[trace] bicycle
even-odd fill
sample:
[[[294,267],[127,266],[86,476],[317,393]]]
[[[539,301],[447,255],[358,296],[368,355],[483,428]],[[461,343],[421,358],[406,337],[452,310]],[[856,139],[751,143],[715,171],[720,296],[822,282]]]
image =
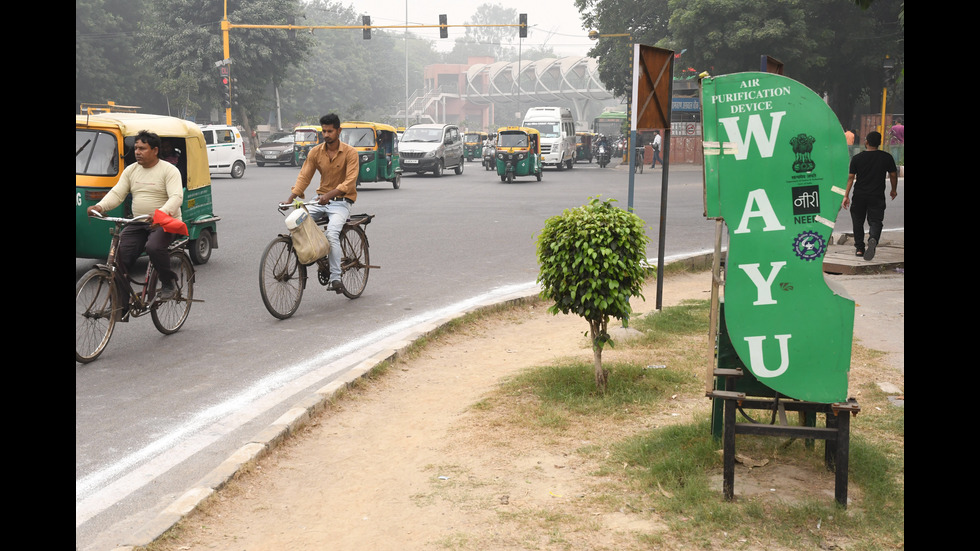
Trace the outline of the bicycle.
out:
[[[114,223],[115,227],[106,264],[98,264],[83,275],[76,285],[76,362],[88,363],[97,359],[106,348],[117,322],[128,322],[130,317],[140,317],[149,313],[156,328],[162,333],[168,335],[177,332],[186,321],[193,302],[193,289],[195,270],[186,250],[188,240],[185,236],[174,241],[168,248],[171,268],[177,276],[175,283],[177,292],[173,299],[165,300],[156,300],[160,282],[157,272],[150,262],[142,282],[127,275],[130,283],[142,287],[138,293],[130,286],[127,304],[120,304],[121,298],[118,293],[120,269],[116,255],[122,229],[129,224],[147,222],[151,217],[145,214],[134,218],[107,217],[96,214],[94,218]]]
[[[328,285],[330,272],[328,257],[323,257],[309,264],[300,263],[293,247],[291,235],[287,232],[279,235],[268,244],[260,262],[259,285],[264,305],[273,316],[279,319],[288,319],[298,310],[307,281],[307,267],[317,264],[318,282],[324,286]],[[370,270],[379,266],[370,265],[368,240],[365,229],[375,215],[359,214],[350,216],[343,227],[339,236],[341,248],[341,288],[335,292],[355,300],[362,294],[366,286]],[[294,205],[280,203],[277,207],[281,214]],[[325,228],[328,220],[321,220],[318,225]],[[308,205],[316,204],[314,200],[302,203]]]

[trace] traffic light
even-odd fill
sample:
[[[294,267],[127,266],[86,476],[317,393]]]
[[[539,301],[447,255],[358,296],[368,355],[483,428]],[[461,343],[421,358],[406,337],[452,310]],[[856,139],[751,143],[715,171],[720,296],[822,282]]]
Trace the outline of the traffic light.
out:
[[[371,21],[370,16],[366,15],[362,15],[362,24],[365,28],[363,30],[363,39],[367,40],[371,39],[371,31],[370,27],[371,25]]]
[[[520,23],[519,36],[521,38],[527,38],[527,14],[522,12],[519,16],[519,25]]]
[[[222,106],[226,109],[231,107],[231,82],[230,73],[227,66],[221,66],[219,69],[219,78],[220,92],[222,99]]]
[[[448,38],[448,31],[447,24],[448,26],[447,18],[447,14],[439,14],[440,34],[440,38]]]

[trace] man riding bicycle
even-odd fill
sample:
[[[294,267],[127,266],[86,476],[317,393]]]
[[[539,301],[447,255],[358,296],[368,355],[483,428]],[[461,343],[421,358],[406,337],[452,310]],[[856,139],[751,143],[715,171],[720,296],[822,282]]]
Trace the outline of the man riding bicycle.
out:
[[[160,162],[161,139],[157,134],[143,130],[135,136],[134,151],[136,162],[125,167],[117,184],[96,204],[88,208],[89,215],[95,212],[101,215],[123,203],[127,196],[132,194],[132,211],[134,216],[148,215],[152,217],[156,210],[160,210],[177,220],[181,220],[181,207],[183,200],[183,191],[181,174],[175,166],[167,162]],[[165,231],[162,226],[148,223],[131,223],[122,230],[117,252],[120,269],[118,276],[122,304],[126,304],[130,288],[128,275],[144,250],[158,273],[162,288],[157,298],[161,300],[171,300],[176,294],[175,281],[177,277],[170,265],[169,246],[177,235]]]
[[[341,275],[341,251],[339,235],[349,216],[351,206],[356,200],[357,194],[356,185],[360,168],[356,149],[339,141],[341,122],[338,115],[331,113],[320,118],[324,141],[310,150],[286,203],[291,203],[297,198],[302,198],[315,173],[319,170],[321,177],[317,192],[319,204],[308,206],[309,213],[317,222],[329,217],[326,235],[331,248],[328,257],[330,271],[327,288],[338,292],[342,290]]]

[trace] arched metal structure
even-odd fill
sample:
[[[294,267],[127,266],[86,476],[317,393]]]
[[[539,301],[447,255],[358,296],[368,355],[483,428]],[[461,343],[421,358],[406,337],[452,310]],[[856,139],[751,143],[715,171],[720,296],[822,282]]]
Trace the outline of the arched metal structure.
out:
[[[446,100],[455,100],[479,106],[510,104],[545,104],[559,102],[568,102],[574,107],[576,120],[584,121],[592,101],[607,101],[616,99],[600,82],[596,58],[586,57],[565,57],[561,58],[547,58],[534,61],[480,63],[469,66],[463,72],[458,88],[452,91],[441,88],[415,94],[410,111],[412,118],[437,120],[440,106],[445,106]]]

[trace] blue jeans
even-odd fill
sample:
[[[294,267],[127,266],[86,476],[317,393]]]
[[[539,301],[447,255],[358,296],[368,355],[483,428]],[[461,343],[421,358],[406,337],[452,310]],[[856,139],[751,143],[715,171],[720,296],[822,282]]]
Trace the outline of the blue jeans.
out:
[[[315,221],[319,222],[328,217],[329,219],[325,234],[330,245],[328,259],[330,270],[329,281],[336,281],[341,279],[341,249],[339,235],[350,214],[350,203],[341,200],[331,200],[326,206],[318,205],[307,205],[308,210]]]

